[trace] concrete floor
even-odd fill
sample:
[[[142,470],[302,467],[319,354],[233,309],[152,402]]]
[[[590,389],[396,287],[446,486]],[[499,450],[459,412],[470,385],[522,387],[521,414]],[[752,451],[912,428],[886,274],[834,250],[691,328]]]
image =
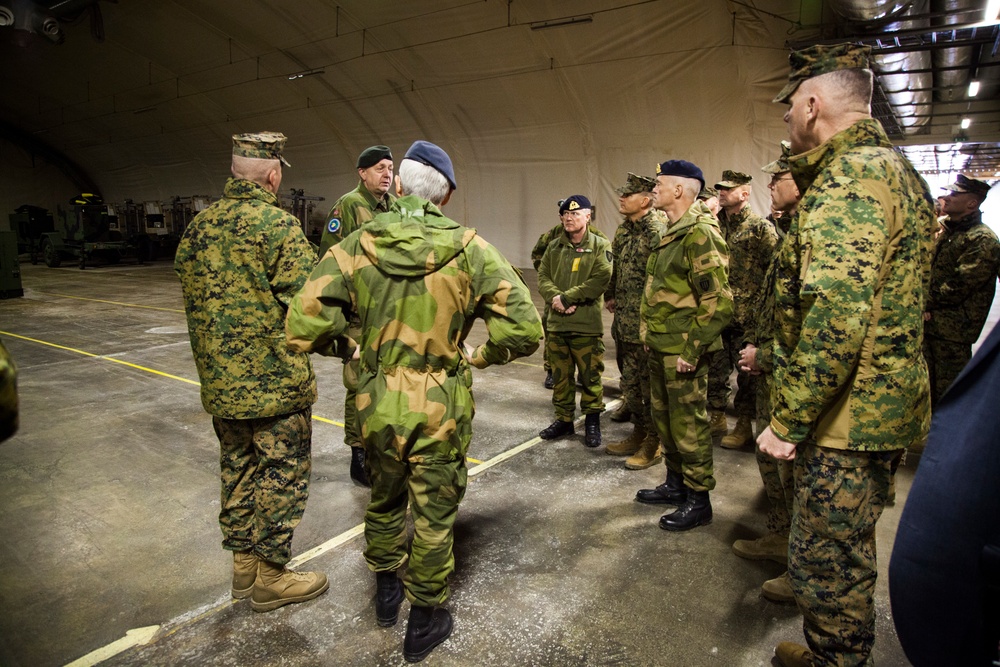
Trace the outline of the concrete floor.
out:
[[[140,665],[401,665],[407,603],[395,628],[381,629],[374,623],[374,581],[361,556],[364,539],[351,531],[361,524],[368,491],[351,485],[340,425],[314,421],[312,495],[293,544],[299,569],[320,569],[331,577],[330,591],[314,601],[259,615],[229,597],[230,556],[220,548],[217,444],[209,417],[201,408],[178,283],[168,262],[86,269],[22,265],[25,298],[0,301],[0,336],[20,367],[21,430],[0,447],[0,519],[6,536],[0,544],[0,664],[11,667],[77,664]],[[799,613],[760,598],[759,585],[782,571],[778,564],[746,561],[731,555],[731,542],[763,533],[765,502],[752,451],[715,450],[714,523],[693,531],[673,535],[656,527],[662,509],[632,502],[636,490],[662,482],[663,466],[636,472],[624,470],[622,460],[582,446],[580,437],[538,443],[535,435],[552,420],[550,393],[543,388],[540,352],[529,359],[475,373],[477,409],[470,457],[487,462],[523,444],[511,457],[474,473],[456,525],[456,571],[452,581],[455,633],[424,662],[429,665],[770,665],[777,641],[803,641]],[[907,665],[891,622],[885,573],[896,527],[914,470],[904,466],[898,478],[898,501],[880,520],[876,660],[883,667]],[[314,357],[321,392],[313,415],[338,422],[344,416],[339,362]],[[109,646],[137,628],[150,628],[150,642],[119,653]],[[611,335],[607,335],[607,397],[617,398],[617,371]],[[626,436],[630,428],[604,418],[605,442]]]

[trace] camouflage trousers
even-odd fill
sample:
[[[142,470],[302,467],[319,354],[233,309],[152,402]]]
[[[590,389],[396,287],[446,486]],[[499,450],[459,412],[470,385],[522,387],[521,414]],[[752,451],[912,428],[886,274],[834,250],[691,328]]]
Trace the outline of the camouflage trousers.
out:
[[[714,411],[726,411],[731,394],[730,378],[734,369],[737,369],[744,336],[744,331],[731,326],[722,331],[723,349],[710,354],[709,364],[708,407]],[[756,415],[757,377],[738,369],[737,374],[734,407],[737,416],[753,420]]]
[[[603,394],[604,351],[605,347],[601,336],[551,332],[545,338],[545,344],[552,370],[554,385],[552,399],[556,419],[562,421],[573,421],[576,407],[576,389],[574,381],[574,369],[582,387],[580,405],[583,414],[601,413],[604,409]]]
[[[362,447],[361,431],[356,404],[356,398],[360,360],[352,359],[343,363],[343,382],[346,392],[344,418],[345,430],[344,443],[351,447]]]
[[[866,452],[821,448],[811,442],[799,445],[794,464],[796,503],[790,534],[788,568],[796,601],[803,616],[804,632],[817,666],[834,665],[845,667],[868,664],[875,637],[875,618],[874,597],[877,574],[875,529],[887,499],[892,462],[900,452]]]
[[[655,433],[656,429],[652,419],[649,374],[649,354],[642,343],[632,343],[616,341],[616,352],[619,369],[621,374],[620,385],[625,405],[632,414],[631,420],[635,424],[644,428],[649,433]]]
[[[971,358],[972,353],[970,344],[951,341],[925,335],[924,339],[923,352],[928,367],[930,379],[932,407],[936,405],[947,389],[954,381]]]
[[[794,504],[794,461],[789,461],[776,459],[760,451],[759,447],[755,447],[756,458],[769,506],[765,525],[769,532],[788,536]],[[770,404],[771,376],[767,374],[757,375],[757,412],[758,418],[757,433],[761,433],[769,425],[771,409]]]
[[[543,339],[548,340],[547,322],[550,312],[550,306],[546,304],[541,318],[543,333]],[[547,345],[545,345],[542,350],[543,354],[543,367],[546,372],[551,372],[552,369]]]
[[[223,534],[223,548],[232,551],[252,551],[259,557],[272,563],[283,564],[290,560],[293,531],[301,520],[307,501],[311,468],[311,407],[294,413],[273,417],[241,420],[213,417],[213,425],[220,442],[221,496],[220,526]]]
[[[650,349],[649,354],[649,365],[652,418],[662,445],[667,469],[683,475],[686,486],[697,491],[710,491],[716,487],[713,473],[712,440],[707,411],[708,361],[703,355],[693,373],[677,373],[676,366],[678,355],[663,354]]]
[[[414,605],[431,606],[442,604],[449,596],[448,578],[454,569],[453,544],[453,527],[467,484],[466,452],[470,441],[474,404],[471,392],[471,374],[466,367],[455,372],[414,370],[398,367],[371,375],[362,370],[359,386],[358,405],[371,473],[372,491],[365,517],[365,558],[371,571],[393,571],[409,562],[403,579],[406,596]],[[413,543],[407,548],[406,512],[409,505],[413,519]]]

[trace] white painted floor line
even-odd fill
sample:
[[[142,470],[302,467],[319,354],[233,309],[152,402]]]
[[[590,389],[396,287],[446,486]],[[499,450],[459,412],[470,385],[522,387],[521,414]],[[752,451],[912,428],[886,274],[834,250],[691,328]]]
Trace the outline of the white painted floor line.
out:
[[[70,663],[65,667],[91,667],[111,658],[133,647],[147,644],[156,634],[161,626],[156,625],[127,630],[125,636]]]

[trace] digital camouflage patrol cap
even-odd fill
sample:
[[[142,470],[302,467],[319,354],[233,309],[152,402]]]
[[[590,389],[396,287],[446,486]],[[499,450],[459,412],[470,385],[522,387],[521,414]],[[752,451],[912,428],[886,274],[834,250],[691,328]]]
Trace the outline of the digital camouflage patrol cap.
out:
[[[718,197],[718,192],[715,187],[708,186],[704,186],[698,195],[697,199],[705,201],[713,197]]]
[[[781,151],[781,156],[777,159],[761,168],[763,172],[774,175],[784,173],[790,171],[789,157],[791,153],[791,147],[790,142],[786,140],[780,141]]]
[[[752,180],[751,176],[742,172],[731,170],[725,170],[722,176],[722,180],[716,183],[714,187],[720,189],[730,189],[749,184]]]
[[[842,43],[834,45],[817,45],[791,52],[789,56],[790,73],[788,82],[772,102],[787,102],[803,80],[835,71],[850,69],[870,69],[869,58],[871,47],[852,43]]]
[[[990,191],[991,187],[987,182],[967,177],[965,175],[959,174],[956,179],[956,182],[951,185],[944,188],[944,189],[953,193],[970,193],[978,196],[982,200],[984,201]]]
[[[626,184],[616,189],[615,192],[622,196],[643,193],[650,193],[657,183],[654,178],[638,175],[628,172]]]
[[[560,215],[568,211],[575,211],[585,209],[592,209],[592,204],[586,196],[582,195],[573,195],[559,202],[559,213]]]
[[[287,138],[281,132],[259,132],[233,135],[233,155],[241,157],[272,160],[279,160],[284,166],[291,167],[290,163],[281,155]]]

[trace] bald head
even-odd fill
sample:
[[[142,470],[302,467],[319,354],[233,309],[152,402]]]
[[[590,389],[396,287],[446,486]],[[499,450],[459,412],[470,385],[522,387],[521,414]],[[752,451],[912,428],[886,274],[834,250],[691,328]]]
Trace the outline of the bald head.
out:
[[[277,192],[281,179],[281,162],[277,159],[271,159],[251,158],[233,155],[232,159],[231,172],[234,178],[248,180],[258,184],[274,193]]]

